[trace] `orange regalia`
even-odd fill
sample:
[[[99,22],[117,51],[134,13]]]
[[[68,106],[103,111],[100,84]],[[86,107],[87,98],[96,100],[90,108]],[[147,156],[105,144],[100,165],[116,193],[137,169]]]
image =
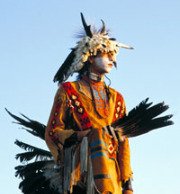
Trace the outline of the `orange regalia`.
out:
[[[61,166],[63,171],[61,175],[62,183],[62,193],[73,192],[73,186],[78,185],[86,187],[86,193],[93,193],[95,190],[101,193],[105,193],[110,192],[114,194],[120,194],[122,189],[121,185],[122,181],[126,181],[132,177],[132,171],[130,165],[130,152],[128,139],[121,143],[116,139],[112,137],[104,127],[109,125],[114,121],[124,116],[125,112],[125,104],[122,95],[113,89],[109,88],[110,95],[108,101],[105,94],[103,97],[103,92],[105,92],[104,82],[99,82],[87,81],[86,79],[74,82],[66,82],[61,85],[58,90],[54,100],[54,103],[46,131],[46,141],[50,150],[53,155],[56,162]],[[88,137],[83,138],[82,142],[76,142],[76,132],[80,130],[85,130],[90,128],[91,131]],[[95,91],[98,92],[98,88],[100,88],[99,98],[92,99],[91,93],[87,83],[90,82],[91,86],[96,88]]]

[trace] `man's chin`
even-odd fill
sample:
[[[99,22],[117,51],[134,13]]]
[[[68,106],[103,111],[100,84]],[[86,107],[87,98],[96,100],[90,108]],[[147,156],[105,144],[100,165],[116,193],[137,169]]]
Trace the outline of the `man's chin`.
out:
[[[98,72],[100,73],[98,74],[102,74],[101,75],[110,73],[111,69],[112,68],[106,68],[108,69],[104,69]]]
[[[110,73],[112,68],[108,68],[110,69],[106,69],[105,72],[106,73]]]

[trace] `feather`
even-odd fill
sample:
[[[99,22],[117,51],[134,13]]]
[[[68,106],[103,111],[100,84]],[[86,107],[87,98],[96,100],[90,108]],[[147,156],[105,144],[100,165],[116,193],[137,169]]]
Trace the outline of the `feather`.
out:
[[[61,192],[62,194],[62,184],[60,184],[63,180],[61,178],[60,173],[64,172],[60,170],[62,169],[58,166],[55,167],[54,164],[50,164],[52,163],[48,164],[45,167],[45,169],[44,174],[43,174],[46,179],[50,181],[50,187],[54,189],[54,190],[58,190],[60,194]]]
[[[24,126],[30,129],[30,130],[25,129],[27,130],[25,131],[29,131],[27,132],[31,133],[36,136],[44,140],[45,136],[45,130],[46,126],[43,124],[37,121],[32,120],[25,116],[26,115],[21,114],[23,117],[27,119],[27,121],[13,114],[5,108],[5,109],[9,115],[15,119],[15,120],[19,122],[16,123]]]
[[[50,181],[46,179],[43,175],[43,172],[39,172],[35,174],[33,174],[22,181],[21,182],[19,186],[19,187],[22,191],[23,193],[28,194],[36,193],[41,194],[58,194],[58,192],[53,189],[49,186],[50,182]]]
[[[81,17],[83,26],[87,36],[89,36],[91,38],[93,35],[91,31],[91,25],[87,25],[87,24],[84,17],[82,13],[81,12]]]
[[[16,139],[15,144],[18,146],[27,151],[27,152],[17,154],[16,157],[16,159],[20,159],[20,162],[28,161],[33,159],[34,157],[36,162],[38,160],[44,161],[42,160],[52,159],[52,154],[48,151],[38,148],[22,142],[17,140]]]
[[[34,162],[24,165],[20,165],[15,167],[16,172],[15,175],[17,177],[23,178],[30,175],[31,173],[35,173],[35,172],[44,170],[45,165],[49,164],[50,163],[55,164],[53,160],[48,160],[44,161],[38,161]]]
[[[158,116],[166,111],[169,107],[170,106],[165,105],[164,102],[153,105],[152,104],[154,103],[148,103],[148,98],[143,101],[137,106],[130,111],[128,115],[127,115],[121,119],[120,119],[111,125],[115,128],[121,128],[122,135],[124,135],[128,137],[135,137],[146,133],[155,129],[168,126],[173,124],[173,121],[169,120],[171,119],[173,115],[168,115],[161,117],[156,117]]]
[[[102,34],[106,33],[106,31],[105,22],[102,20],[101,19],[102,23],[102,27],[100,33]]]
[[[41,161],[35,162],[25,165],[21,166],[17,166],[16,169],[19,176],[23,179],[19,185],[19,187],[22,191],[22,192],[26,194],[29,192],[31,193],[36,191],[39,194],[44,191],[44,193],[53,194],[58,194],[57,189],[58,188],[53,187],[52,182],[52,180],[60,178],[59,171],[55,170],[54,167],[55,164],[53,160],[48,160],[50,161]],[[47,174],[48,171],[47,166],[49,166],[49,171],[51,167],[51,176],[48,177],[44,175]]]
[[[63,82],[68,78],[67,74],[70,68],[75,56],[75,49],[72,49],[72,50],[65,60],[63,64],[61,65],[59,69],[55,75],[53,80],[54,82],[58,81],[59,83]]]

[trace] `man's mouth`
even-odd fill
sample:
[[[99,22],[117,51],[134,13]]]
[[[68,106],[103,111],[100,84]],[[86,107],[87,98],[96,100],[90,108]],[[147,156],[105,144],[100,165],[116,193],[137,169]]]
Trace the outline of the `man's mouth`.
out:
[[[113,67],[113,64],[111,63],[108,64],[109,67]]]

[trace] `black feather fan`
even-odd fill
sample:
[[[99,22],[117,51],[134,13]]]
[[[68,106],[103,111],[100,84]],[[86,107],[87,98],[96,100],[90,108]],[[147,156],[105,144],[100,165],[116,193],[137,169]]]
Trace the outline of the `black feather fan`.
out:
[[[174,122],[169,119],[174,115],[168,115],[160,117],[156,117],[158,116],[164,112],[169,108],[168,106],[164,104],[164,102],[153,105],[152,104],[154,103],[148,103],[148,98],[143,101],[137,106],[129,112],[129,114],[112,124],[112,127],[117,128],[117,127],[122,129],[122,134],[128,137],[133,137],[141,135],[158,128],[164,127],[174,124],[172,123]]]

